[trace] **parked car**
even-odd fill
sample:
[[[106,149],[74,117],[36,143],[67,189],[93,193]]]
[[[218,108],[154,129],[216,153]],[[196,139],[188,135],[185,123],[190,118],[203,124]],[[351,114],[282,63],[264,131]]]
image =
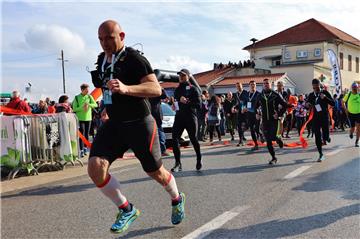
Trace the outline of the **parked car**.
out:
[[[168,146],[172,146],[172,130],[175,118],[175,116],[176,112],[172,110],[172,109],[169,105],[165,103],[161,103],[162,112],[163,114],[162,127],[165,133],[166,137],[166,143]],[[188,134],[186,130],[185,129],[181,136],[180,141],[180,145],[183,146],[187,146],[190,144],[190,140]]]

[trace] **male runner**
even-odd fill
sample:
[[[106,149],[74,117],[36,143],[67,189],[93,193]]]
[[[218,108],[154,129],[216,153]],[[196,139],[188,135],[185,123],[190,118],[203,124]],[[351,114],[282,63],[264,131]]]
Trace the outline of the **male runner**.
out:
[[[237,91],[235,94],[236,104],[235,108],[238,113],[238,124],[239,142],[236,146],[243,146],[245,145],[244,138],[244,130],[246,127],[247,122],[246,107],[246,102],[248,98],[248,93],[247,91],[243,89],[242,83],[238,82],[237,84],[236,82]]]
[[[92,79],[95,87],[101,87],[103,91],[103,98],[107,114],[109,118],[99,130],[95,138],[91,149],[88,166],[88,173],[90,177],[103,194],[113,201],[120,211],[110,231],[118,233],[125,231],[134,220],[139,216],[140,212],[126,198],[122,193],[119,183],[114,176],[109,174],[109,168],[112,162],[121,157],[130,147],[139,160],[145,172],[163,186],[170,195],[172,200],[172,213],[171,220],[174,225],[183,221],[184,215],[185,194],[179,193],[174,177],[164,168],[162,163],[156,124],[150,113],[150,108],[147,97],[157,97],[161,95],[161,88],[147,59],[134,49],[125,47],[124,42],[125,34],[118,23],[112,20],[107,20],[100,25],[98,32],[98,37],[104,52],[99,55],[97,63],[97,70],[92,72]]]
[[[314,91],[309,94],[307,100],[307,104],[306,105],[308,108],[312,108],[313,112],[312,126],[312,130],[315,135],[315,140],[316,144],[319,154],[318,162],[322,162],[326,158],[323,154],[322,149],[323,139],[329,143],[330,143],[329,130],[329,114],[328,107],[329,105],[334,106],[335,102],[329,92],[325,90],[320,90],[320,81],[317,79],[313,79],[312,82],[313,89]]]
[[[272,143],[272,141],[276,141],[280,148],[284,147],[281,138],[277,137],[277,133],[279,128],[279,116],[284,114],[288,106],[284,99],[277,93],[271,89],[269,79],[263,79],[263,90],[256,104],[256,108],[261,107],[263,130],[264,136],[266,140],[268,150],[272,158],[269,162],[270,165],[277,163],[277,159],[275,153]],[[282,107],[277,107],[280,105]]]
[[[173,151],[175,159],[175,166],[171,170],[173,173],[177,168],[180,172],[182,169],[181,160],[180,158],[181,156],[179,144],[179,140],[185,128],[186,129],[197,156],[196,170],[200,170],[202,168],[201,157],[200,145],[197,138],[198,123],[197,114],[197,110],[200,109],[201,105],[200,93],[195,86],[191,85],[189,81],[190,77],[190,73],[187,69],[183,69],[178,72],[179,78],[179,86],[175,90],[174,97],[178,104],[178,109],[176,113],[175,120],[173,126],[172,139],[173,137]]]
[[[352,139],[356,127],[356,132],[355,147],[359,147],[360,129],[360,99],[359,86],[355,81],[352,85],[352,91],[345,95],[345,96],[343,100],[343,106],[345,110],[346,108],[346,113],[348,117],[350,124],[350,138]]]
[[[246,102],[246,106],[245,110],[247,113],[247,117],[249,128],[250,128],[251,136],[253,140],[255,145],[254,146],[251,150],[258,150],[257,134],[258,135],[260,135],[259,124],[259,120],[257,120],[256,115],[256,101],[257,103],[259,96],[260,98],[260,94],[261,93],[256,90],[256,85],[255,81],[251,81],[249,82],[250,88],[250,90],[248,94],[248,98]]]
[[[283,100],[288,101],[288,95],[287,91],[284,90],[284,84],[281,80],[277,82],[277,89],[274,91],[279,94],[279,96],[283,98]],[[279,115],[279,125],[278,134],[282,136],[283,137],[284,126],[285,116],[286,111],[283,113],[285,114]],[[280,105],[277,107],[281,108],[282,106]]]

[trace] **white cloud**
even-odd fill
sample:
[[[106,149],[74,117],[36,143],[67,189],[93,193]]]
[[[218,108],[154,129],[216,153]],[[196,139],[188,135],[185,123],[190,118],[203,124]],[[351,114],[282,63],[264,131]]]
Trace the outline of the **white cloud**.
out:
[[[153,63],[154,68],[157,68],[167,70],[172,70],[177,71],[183,68],[187,69],[193,74],[200,72],[206,71],[212,69],[212,66],[210,64],[197,61],[193,59],[188,56],[170,56],[165,60]]]
[[[30,50],[33,49],[49,52],[60,52],[60,50],[64,50],[65,58],[69,59],[72,63],[79,64],[88,64],[93,61],[96,56],[96,51],[86,48],[86,44],[81,36],[65,27],[58,25],[54,25],[38,24],[28,29],[24,35],[25,39],[25,43],[29,46]]]

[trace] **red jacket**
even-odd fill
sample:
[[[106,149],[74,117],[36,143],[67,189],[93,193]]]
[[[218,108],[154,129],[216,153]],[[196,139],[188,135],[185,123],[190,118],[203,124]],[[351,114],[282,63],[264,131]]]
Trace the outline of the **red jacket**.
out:
[[[55,113],[56,111],[56,110],[55,106],[48,106],[48,113],[51,114]]]
[[[14,98],[12,98],[10,102],[6,105],[6,107],[14,109],[24,111],[22,112],[27,112],[31,113],[31,109],[29,105],[24,101],[22,100],[18,97]]]

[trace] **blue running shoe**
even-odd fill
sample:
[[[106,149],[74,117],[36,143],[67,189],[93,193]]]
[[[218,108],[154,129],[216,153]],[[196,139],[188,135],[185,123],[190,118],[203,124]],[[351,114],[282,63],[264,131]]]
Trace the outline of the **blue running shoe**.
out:
[[[177,224],[181,223],[181,222],[185,217],[185,204],[186,198],[184,193],[180,193],[181,201],[181,202],[174,206],[172,206],[172,213],[171,220],[172,224],[176,225]]]
[[[110,230],[115,233],[121,233],[127,230],[128,228],[136,218],[140,215],[140,211],[137,209],[132,205],[132,210],[129,212],[124,212],[124,211],[120,209],[115,222],[112,226]]]
[[[321,162],[325,160],[325,156],[324,155],[320,155],[317,161],[317,162]]]

